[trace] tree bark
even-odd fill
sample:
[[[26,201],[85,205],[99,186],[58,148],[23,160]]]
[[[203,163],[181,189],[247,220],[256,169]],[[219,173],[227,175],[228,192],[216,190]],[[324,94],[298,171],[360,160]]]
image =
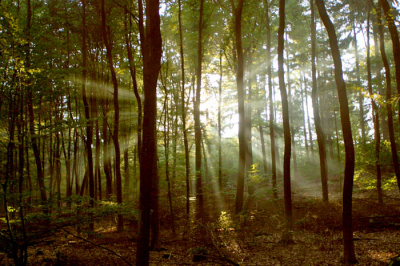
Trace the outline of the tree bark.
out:
[[[222,60],[222,56],[223,52],[221,47],[219,65],[220,77],[219,81],[218,100],[218,189],[220,194],[222,191],[222,139],[222,130],[221,115],[222,95],[222,81],[223,75]]]
[[[268,79],[269,101],[269,122],[270,134],[271,162],[272,180],[273,196],[276,200],[278,198],[277,183],[276,155],[275,132],[274,112],[273,99],[272,71],[271,45],[271,34],[269,8],[269,0],[266,0],[266,16],[267,38],[267,71]]]
[[[400,44],[399,35],[394,20],[394,16],[392,13],[392,8],[388,1],[386,0],[379,0],[384,12],[386,21],[388,25],[389,30],[392,41],[393,52],[393,56],[395,64],[396,83],[397,93],[400,94]],[[400,170],[396,170],[396,175],[398,183],[400,183],[400,174]],[[399,113],[398,115],[400,120],[400,104],[399,106]],[[399,185],[399,190],[400,188],[400,184]]]
[[[328,33],[331,50],[335,68],[335,78],[337,87],[337,91],[340,105],[340,113],[345,150],[346,155],[345,160],[344,186],[343,189],[343,231],[344,253],[344,262],[350,264],[357,262],[355,255],[353,235],[352,214],[352,196],[355,161],[354,147],[351,129],[351,124],[350,120],[348,103],[346,91],[346,86],[343,77],[341,58],[336,35],[334,27],[326,11],[324,1],[322,0],[316,0],[316,2],[321,19]]]
[[[291,146],[291,139],[289,117],[289,113],[287,93],[285,86],[284,75],[284,41],[285,19],[285,0],[279,0],[279,17],[278,40],[278,67],[279,85],[281,94],[282,108],[283,125],[284,133],[284,144],[285,142],[284,151],[283,169],[284,173],[284,191],[285,209],[286,229],[284,233],[282,238],[282,242],[286,244],[293,242],[292,230],[293,230],[292,206],[291,191],[291,179],[290,168]]]
[[[379,115],[379,110],[378,106],[373,98],[372,81],[371,67],[370,52],[370,13],[371,9],[370,6],[370,2],[368,2],[367,28],[367,71],[368,89],[371,99],[373,115],[374,128],[375,146],[375,163],[377,182],[377,188],[378,200],[382,205],[383,201],[382,182],[381,177],[380,154],[380,146],[381,138],[380,134]]]
[[[387,0],[379,0],[380,5],[383,9],[388,26],[392,41],[393,51],[393,55],[395,63],[397,92],[400,94],[400,42],[399,37],[396,26],[395,26],[393,14],[391,12],[391,7]],[[398,187],[400,192],[400,168],[397,151],[397,147],[395,141],[393,119],[393,113],[392,106],[390,103],[391,91],[386,91],[387,99],[388,119],[393,121],[388,121],[389,133],[389,137],[391,144],[391,148],[394,168],[397,180]],[[388,83],[388,75],[390,78],[390,70],[385,67],[386,71],[386,80]],[[381,42],[384,41],[382,32],[381,37],[380,35]],[[391,89],[387,83],[387,90],[391,90]],[[399,112],[399,119],[400,117],[400,110]]]
[[[175,229],[174,216],[172,204],[172,196],[170,179],[169,162],[169,141],[170,143],[169,136],[170,124],[168,110],[168,92],[166,86],[165,88],[165,92],[164,111],[164,142],[165,164],[165,173],[167,184],[167,191],[169,206],[172,224],[172,232],[174,237],[175,235]]]
[[[358,90],[358,94],[359,108],[360,112],[359,114],[360,118],[361,138],[361,143],[364,148],[366,141],[365,125],[364,114],[363,98],[362,91]],[[357,87],[361,89],[362,84],[361,83],[360,68],[359,61],[358,44],[357,42],[355,22],[354,23],[355,18],[353,18],[353,38],[355,50],[356,67],[356,71]]]
[[[239,126],[239,131],[238,135],[239,141],[239,170],[238,174],[236,195],[235,208],[235,213],[237,214],[241,212],[243,207],[244,185],[246,156],[245,122],[244,90],[243,86],[244,66],[243,50],[242,45],[242,12],[243,8],[244,0],[238,0],[238,4],[236,8],[233,0],[231,0],[232,9],[234,14],[235,22],[235,34],[236,48],[238,63],[237,69],[236,78],[238,97]]]
[[[136,76],[136,69],[132,52],[130,38],[129,39],[130,33],[129,29],[128,28],[126,20],[124,21],[125,31],[125,40],[127,51],[129,65],[129,69],[131,76],[134,92],[135,97],[137,102],[138,108],[137,107],[138,112],[137,125],[137,144],[139,151],[141,150],[142,142],[142,102],[138,89],[137,81]],[[139,157],[139,163],[140,161],[140,155]]]
[[[181,0],[178,0],[179,8],[179,24],[180,46],[181,68],[181,73],[182,77],[181,78],[182,82],[181,95],[182,122],[182,127],[184,144],[185,156],[185,170],[186,192],[186,215],[189,220],[190,206],[189,202],[190,194],[190,169],[189,152],[189,148],[187,134],[186,125],[186,121],[185,86],[185,66],[184,62],[183,43],[182,29],[181,12]]]
[[[301,93],[302,109],[303,127],[303,131],[305,147],[306,150],[307,160],[309,160],[309,154],[308,141],[307,136],[306,123],[305,112],[307,111],[304,109],[309,107],[307,106],[306,108],[304,105],[304,94],[303,83],[304,83],[305,86],[305,82],[303,82],[302,81],[300,86],[301,88]],[[303,75],[303,81],[304,79],[304,73]]]
[[[121,164],[121,154],[119,142],[119,111],[118,88],[118,82],[116,76],[115,70],[113,65],[112,50],[111,52],[112,47],[111,40],[108,40],[107,34],[106,21],[105,6],[105,2],[106,1],[102,0],[101,4],[102,24],[102,31],[103,39],[106,49],[106,55],[111,75],[113,87],[113,93],[114,115],[114,127],[112,137],[114,143],[115,151],[115,169],[116,185],[117,203],[122,205],[122,191]],[[117,225],[117,230],[119,231],[123,230],[123,216],[120,214],[118,214]]]
[[[146,34],[142,40],[143,46],[142,52],[143,58],[144,97],[145,96],[143,123],[143,137],[141,153],[141,160],[147,163],[140,163],[140,197],[139,202],[140,210],[136,261],[136,265],[140,266],[149,265],[149,242],[151,217],[151,213],[154,207],[154,202],[158,200],[158,194],[153,192],[158,186],[157,167],[157,139],[156,130],[157,108],[157,80],[161,65],[162,43],[160,27],[159,0],[146,0]],[[139,0],[139,5],[142,5],[141,0]]]
[[[33,89],[30,85],[28,88],[27,102],[29,119],[29,126],[31,143],[33,151],[36,164],[37,172],[37,176],[40,192],[42,204],[44,204],[47,202],[47,198],[45,185],[44,178],[44,173],[42,165],[42,161],[40,156],[40,152],[37,140],[39,136],[35,131],[35,120],[33,106]],[[27,40],[25,56],[26,56],[25,61],[26,70],[29,70],[31,66],[30,49],[30,42],[31,20],[32,16],[31,5],[31,1],[27,0],[27,23],[26,30]]]
[[[320,168],[321,181],[322,185],[322,191],[323,201],[327,203],[329,201],[328,192],[328,172],[326,158],[325,138],[323,130],[321,124],[321,120],[319,112],[320,111],[317,93],[316,65],[316,39],[315,16],[315,12],[313,0],[310,0],[311,5],[311,35],[312,57],[312,101],[314,116],[314,121],[316,130],[318,146],[319,150]]]
[[[255,188],[250,179],[250,173],[252,170],[253,163],[252,140],[252,107],[251,103],[252,99],[252,87],[253,83],[254,75],[251,70],[252,63],[251,56],[251,49],[250,47],[248,55],[249,59],[247,67],[249,75],[248,82],[248,90],[247,99],[245,99],[245,128],[246,150],[246,175],[247,189],[250,196],[255,192]]]
[[[87,53],[86,34],[87,36],[86,29],[86,0],[82,0],[82,51],[83,61],[82,68],[83,66],[82,73],[83,78],[82,83],[82,95],[84,106],[84,111],[86,123],[86,141],[85,145],[86,149],[88,164],[88,169],[89,187],[90,207],[93,208],[94,206],[94,177],[93,168],[94,168],[92,151],[93,135],[93,128],[90,115],[89,107],[89,103],[87,97],[86,91],[87,69]],[[94,224],[91,222],[89,226],[90,230],[94,230]]]
[[[203,19],[203,14],[204,0],[200,0],[200,10],[198,28],[198,43],[197,58],[196,81],[196,95],[194,103],[195,143],[195,159],[196,181],[196,208],[197,206],[196,215],[197,219],[203,220],[204,216],[204,204],[203,191],[202,180],[201,157],[201,133],[200,110],[200,98],[201,86],[202,64],[202,41]]]

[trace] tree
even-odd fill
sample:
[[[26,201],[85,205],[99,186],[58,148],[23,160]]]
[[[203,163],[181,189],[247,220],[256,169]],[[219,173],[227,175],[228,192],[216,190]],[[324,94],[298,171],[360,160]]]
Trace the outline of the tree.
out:
[[[269,4],[269,0],[265,0],[266,14],[267,39],[267,70],[268,80],[269,102],[269,125],[270,129],[271,163],[272,179],[273,195],[275,199],[278,197],[277,190],[277,181],[276,156],[275,133],[274,129],[275,125],[274,118],[273,92],[272,77],[272,70],[271,47],[271,29],[270,25]]]
[[[326,10],[324,0],[316,0],[316,2],[321,19],[328,33],[331,50],[335,68],[335,78],[340,106],[340,114],[342,127],[343,137],[345,145],[345,167],[343,193],[343,231],[344,253],[344,262],[347,263],[352,264],[357,262],[355,255],[353,235],[352,214],[352,196],[354,176],[355,159],[353,139],[352,137],[351,126],[348,103],[346,91],[346,84],[344,81],[343,76],[341,58],[336,33],[333,25]]]
[[[313,0],[310,0],[311,14],[311,36],[312,58],[311,60],[312,64],[312,101],[314,117],[314,121],[317,135],[317,140],[319,149],[320,167],[320,171],[322,187],[322,193],[324,202],[328,202],[328,172],[326,159],[325,138],[323,130],[321,124],[321,120],[319,112],[320,109],[317,94],[317,89],[316,66],[316,40],[315,17],[315,13]]]
[[[377,184],[378,202],[383,203],[382,181],[381,174],[380,152],[381,146],[380,144],[381,140],[380,128],[379,123],[380,125],[379,108],[374,98],[373,100],[372,79],[371,69],[370,48],[370,21],[371,5],[368,1],[368,8],[367,31],[367,73],[368,89],[371,99],[373,114],[374,131],[375,143],[375,164],[377,180]]]
[[[197,210],[196,215],[197,219],[204,220],[204,200],[203,193],[201,161],[201,142],[202,136],[201,132],[200,111],[201,80],[202,68],[202,46],[203,20],[203,16],[204,0],[200,0],[200,5],[198,29],[198,44],[197,57],[196,80],[196,97],[194,102],[195,140],[195,160],[196,182],[196,192]]]
[[[189,150],[188,140],[186,126],[186,116],[185,83],[185,68],[183,48],[182,24],[181,15],[181,0],[178,0],[179,8],[178,18],[179,22],[179,45],[180,49],[181,67],[181,85],[182,83],[181,94],[182,128],[184,144],[185,156],[185,171],[186,193],[186,211],[187,217],[189,220],[190,206],[189,202],[190,192],[189,180],[190,176]]]
[[[245,168],[246,158],[246,150],[245,127],[245,117],[244,94],[243,81],[244,63],[242,43],[242,15],[244,0],[238,0],[237,6],[235,5],[234,0],[231,0],[232,12],[234,13],[235,25],[235,35],[237,58],[238,62],[236,76],[236,81],[238,97],[239,128],[238,139],[239,137],[239,170],[238,174],[236,194],[235,209],[236,214],[241,213],[243,205],[244,189]]]
[[[145,98],[144,106],[143,127],[143,138],[141,154],[141,162],[147,162],[140,164],[140,196],[139,200],[140,208],[136,265],[148,265],[149,260],[150,215],[154,207],[152,206],[154,201],[154,191],[157,188],[154,183],[157,183],[157,145],[156,130],[157,108],[157,98],[156,96],[158,75],[161,68],[162,43],[160,27],[159,0],[146,0],[146,30],[144,39],[142,39],[143,45],[142,53],[143,57],[144,94]],[[142,5],[141,0],[139,0],[139,9]]]
[[[283,123],[284,133],[284,158],[283,162],[284,180],[284,193],[285,207],[286,229],[284,233],[281,241],[287,244],[293,242],[293,238],[292,233],[293,227],[292,208],[290,172],[291,143],[290,127],[289,118],[289,112],[287,94],[285,86],[284,75],[284,57],[283,59],[284,51],[284,41],[285,19],[285,0],[279,0],[279,18],[278,41],[278,66],[279,86],[281,94],[282,108]]]
[[[82,74],[83,78],[82,83],[82,94],[84,106],[84,110],[86,122],[86,146],[85,144],[87,154],[88,162],[89,189],[89,193],[91,200],[90,205],[93,209],[94,203],[94,179],[93,166],[94,168],[93,161],[92,149],[93,137],[93,128],[90,116],[89,109],[89,104],[87,99],[86,90],[87,66],[87,55],[86,32],[86,0],[82,0],[82,43],[83,67]],[[94,223],[90,223],[90,229],[93,230],[94,228]]]
[[[106,25],[105,0],[102,0],[101,4],[102,24],[102,31],[103,39],[106,49],[106,56],[111,74],[113,89],[114,118],[114,129],[112,135],[112,137],[115,149],[115,165],[116,187],[117,201],[120,205],[122,202],[122,190],[121,167],[120,168],[121,160],[121,156],[119,140],[119,110],[118,87],[118,83],[116,74],[113,63],[111,42],[108,37]],[[119,213],[118,218],[117,227],[119,231],[123,229],[123,216]]]
[[[391,8],[387,0],[379,0],[379,3],[382,8],[383,9],[388,26],[392,41],[393,54],[395,65],[396,81],[396,85],[398,94],[400,94],[400,42],[398,33],[394,21],[394,17],[391,12]],[[392,149],[393,163],[398,186],[400,192],[400,165],[398,159],[396,144],[392,145]],[[389,136],[391,141],[391,143],[395,143],[394,135],[393,137]],[[389,132],[390,136],[395,134]],[[390,126],[389,124],[389,131],[391,131]],[[400,110],[400,104],[398,109]],[[399,119],[400,117],[400,112],[399,113]],[[390,104],[387,105],[390,106]],[[390,96],[390,91],[389,94]]]
[[[27,104],[28,108],[29,120],[29,128],[32,148],[36,164],[37,172],[37,177],[40,189],[41,199],[42,203],[46,204],[47,200],[46,190],[44,179],[44,172],[42,166],[42,160],[40,156],[40,151],[37,142],[39,134],[35,132],[35,117],[33,107],[33,89],[32,85],[28,87]],[[26,35],[27,41],[25,49],[25,66],[28,72],[31,67],[30,41],[32,12],[31,8],[31,1],[27,0],[27,16]],[[29,79],[27,84],[30,84]]]

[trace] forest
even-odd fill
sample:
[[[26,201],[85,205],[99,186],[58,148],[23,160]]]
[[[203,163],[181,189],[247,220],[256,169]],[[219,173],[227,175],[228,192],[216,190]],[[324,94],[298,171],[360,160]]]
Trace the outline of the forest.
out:
[[[400,265],[400,170],[398,149],[400,144],[400,42],[398,30],[400,26],[400,1],[394,0],[0,0],[0,265],[275,265]]]

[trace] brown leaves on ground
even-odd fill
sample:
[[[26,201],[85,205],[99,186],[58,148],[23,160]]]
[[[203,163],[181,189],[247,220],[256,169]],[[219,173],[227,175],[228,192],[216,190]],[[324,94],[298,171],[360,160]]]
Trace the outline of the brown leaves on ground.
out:
[[[283,245],[281,239],[284,227],[283,200],[255,200],[247,205],[252,211],[235,217],[230,211],[220,212],[222,208],[217,208],[209,201],[209,215],[207,224],[189,223],[182,217],[177,222],[177,236],[172,236],[168,214],[163,214],[164,219],[161,233],[162,251],[151,251],[150,257],[151,265],[232,265],[236,263],[240,265],[340,265],[343,251],[341,228],[341,202],[322,203],[319,199],[294,196],[293,200],[295,228],[293,233],[295,244]],[[96,234],[88,238],[88,242],[61,231],[45,242],[29,249],[29,261],[31,265],[122,265],[135,264],[136,236],[136,228],[129,228],[123,232],[117,232],[112,217],[96,225]],[[385,198],[385,203],[381,205],[371,198],[355,198],[353,202],[354,206],[354,235],[357,258],[360,265],[387,265],[393,257],[398,256],[400,252],[400,212],[398,198]],[[0,261],[3,265],[11,264],[11,260],[3,256]],[[70,228],[66,231],[76,234],[75,228]],[[80,237],[87,238],[83,232]]]

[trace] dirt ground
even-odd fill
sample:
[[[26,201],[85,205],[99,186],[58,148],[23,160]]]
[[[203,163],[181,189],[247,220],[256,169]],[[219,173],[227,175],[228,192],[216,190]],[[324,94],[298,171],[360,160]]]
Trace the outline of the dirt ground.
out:
[[[248,207],[253,210],[247,214],[235,217],[228,211],[224,212],[210,199],[207,204],[208,215],[206,223],[202,224],[195,221],[188,222],[178,210],[176,214],[176,234],[173,236],[169,214],[163,214],[161,224],[161,248],[157,251],[150,251],[150,265],[340,265],[343,252],[341,229],[341,205],[339,197],[328,204],[324,204],[317,198],[294,195],[293,199],[294,229],[293,233],[294,243],[287,245],[280,243],[284,226],[283,201],[259,199],[251,201]],[[76,228],[70,227],[56,233],[44,242],[29,249],[29,265],[124,265],[135,264],[137,229],[135,223],[126,222],[124,232],[116,232],[114,219],[110,217],[96,224],[96,235],[88,239],[82,233],[80,238],[76,238]],[[385,197],[383,205],[377,203],[373,196],[359,193],[354,199],[354,228],[355,248],[359,265],[387,265],[391,259],[400,255],[400,199],[395,195]],[[0,264],[7,265],[13,262],[4,254],[0,254]]]

